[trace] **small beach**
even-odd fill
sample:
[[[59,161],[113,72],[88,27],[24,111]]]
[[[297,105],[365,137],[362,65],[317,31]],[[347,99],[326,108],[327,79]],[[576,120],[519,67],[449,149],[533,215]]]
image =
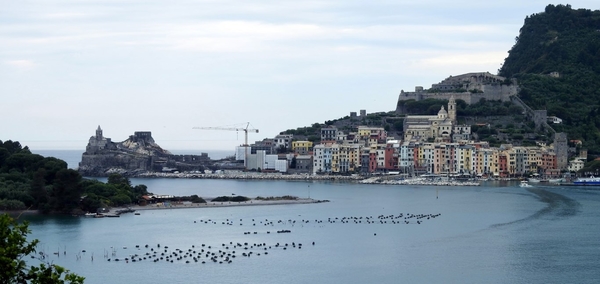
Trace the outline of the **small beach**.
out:
[[[144,206],[137,205],[128,207],[117,207],[111,208],[109,214],[116,214],[120,210],[128,209],[136,211],[158,210],[182,209],[228,207],[249,206],[283,205],[304,204],[330,202],[327,200],[319,200],[307,198],[299,198],[294,200],[257,200],[253,199],[245,202],[216,202],[208,201],[205,203],[193,203],[189,202],[173,203],[175,202],[167,203],[151,204]]]

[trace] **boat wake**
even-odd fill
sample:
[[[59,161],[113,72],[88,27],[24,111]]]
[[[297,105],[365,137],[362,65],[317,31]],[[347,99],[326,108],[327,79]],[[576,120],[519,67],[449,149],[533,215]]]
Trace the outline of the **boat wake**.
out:
[[[548,205],[533,214],[525,218],[505,223],[501,223],[492,225],[491,228],[495,228],[522,223],[543,218],[547,218],[551,219],[558,218],[566,218],[575,216],[579,211],[580,203],[563,195],[555,193],[539,188],[527,188],[528,191],[536,196],[539,200]]]

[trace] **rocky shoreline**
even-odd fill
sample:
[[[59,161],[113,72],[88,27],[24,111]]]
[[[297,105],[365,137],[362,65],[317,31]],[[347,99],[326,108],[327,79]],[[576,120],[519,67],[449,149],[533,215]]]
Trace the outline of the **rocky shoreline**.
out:
[[[215,174],[187,173],[168,173],[146,172],[135,176],[141,178],[178,178],[201,179],[222,179],[245,180],[279,180],[302,181],[343,181],[356,182],[364,184],[402,185],[422,185],[445,186],[480,186],[480,181],[453,180],[431,179],[421,178],[399,179],[394,176],[384,176],[368,177],[357,175],[346,176],[294,174],[266,173],[250,173],[242,172]]]
[[[151,172],[146,172],[135,175],[136,178],[178,178],[201,179],[230,179],[253,180],[329,180],[352,181],[358,181],[366,178],[358,175],[346,176],[314,175],[300,174],[261,173],[254,173],[240,172],[230,173],[214,174],[192,173],[173,173]]]
[[[456,180],[429,179],[423,178],[418,178],[395,180],[387,180],[375,177],[366,179],[360,181],[360,183],[369,184],[399,185],[417,185],[440,186],[480,186],[480,181]]]

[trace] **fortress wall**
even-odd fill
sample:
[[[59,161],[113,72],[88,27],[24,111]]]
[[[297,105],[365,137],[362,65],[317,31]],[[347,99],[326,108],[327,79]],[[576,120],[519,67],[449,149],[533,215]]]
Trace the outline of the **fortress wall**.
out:
[[[452,95],[457,100],[462,100],[469,104],[473,104],[478,102],[483,98],[487,100],[491,100],[510,101],[512,96],[516,95],[518,92],[518,86],[514,84],[512,85],[490,84],[485,85],[477,84],[471,89],[478,89],[484,92],[482,93],[460,92],[449,92],[429,93],[425,91],[409,92],[401,92],[398,97],[398,102],[402,101],[411,100],[419,101],[431,98],[432,99],[449,100]],[[400,114],[405,114],[406,110],[397,106],[396,112]]]
[[[480,89],[484,92],[484,94],[488,95],[494,98],[494,99],[490,98],[489,100],[495,100],[508,101],[510,100],[510,96],[516,95],[518,92],[518,87],[515,85],[482,85]]]

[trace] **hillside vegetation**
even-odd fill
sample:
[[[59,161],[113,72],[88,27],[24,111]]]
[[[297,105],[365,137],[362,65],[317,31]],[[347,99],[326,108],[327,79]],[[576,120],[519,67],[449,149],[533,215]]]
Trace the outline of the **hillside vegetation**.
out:
[[[581,140],[591,156],[600,156],[600,11],[592,11],[588,9],[572,9],[570,5],[548,5],[543,12],[527,16],[513,46],[499,71],[499,75],[508,78],[516,78],[520,87],[519,97],[534,110],[545,109],[549,116],[556,116],[562,119],[564,123],[551,125],[558,132],[566,132],[570,140]],[[389,131],[396,131],[392,135],[399,137],[402,130],[402,118],[397,116],[392,112],[369,115],[365,118],[343,118],[327,121],[323,124],[316,123],[309,127],[288,130],[282,133],[305,135],[312,141],[318,141],[320,127],[327,125],[334,125],[347,132],[358,125],[380,126]],[[488,115],[519,117],[520,108],[509,103],[482,102],[469,106],[458,100],[457,113],[459,117],[477,117],[481,119]],[[447,102],[430,100],[418,101],[409,100],[400,103],[412,114],[434,114]],[[541,133],[532,133],[532,139],[541,139],[550,142],[552,138]],[[519,143],[518,139],[506,141],[499,139],[495,144],[504,142]],[[493,124],[496,132],[507,126]],[[558,76],[550,76],[555,71]],[[522,130],[529,130],[522,126]]]
[[[47,213],[53,212],[57,213],[78,214],[89,211],[94,213],[98,208],[123,205],[137,202],[143,195],[148,194],[146,185],[132,186],[128,179],[117,174],[110,175],[106,184],[99,181],[83,179],[81,175],[75,170],[67,168],[67,163],[59,159],[51,157],[45,157],[32,153],[27,146],[23,147],[18,141],[0,141],[0,210],[14,210],[35,209]]]
[[[552,125],[558,132],[566,132],[569,138],[582,140],[584,149],[588,147],[590,154],[600,155],[600,24],[600,12],[583,9],[573,10],[570,5],[548,5],[543,12],[526,17],[524,24],[516,41],[499,72],[500,76],[517,78],[521,89],[519,97],[533,109],[546,109],[549,115],[563,119],[563,125]],[[559,78],[549,76],[550,72],[558,72]]]
[[[491,101],[483,99],[479,102],[470,105],[462,100],[456,100],[457,106],[458,124],[470,124],[477,139],[487,141],[493,146],[509,143],[527,146],[535,145],[535,141],[542,140],[546,142],[551,141],[545,132],[536,132],[535,127],[532,122],[527,122],[521,107],[511,102]],[[280,134],[293,134],[295,139],[306,139],[313,142],[320,142],[320,129],[332,125],[346,133],[354,132],[358,126],[384,127],[390,137],[402,138],[404,115],[399,116],[395,111],[368,114],[364,117],[346,117],[313,124],[312,126],[286,130]],[[399,101],[397,105],[405,107],[409,115],[436,115],[442,106],[446,107],[449,100],[429,99],[419,101],[411,100]],[[482,124],[489,124],[490,127],[477,127]],[[502,122],[498,123],[498,117],[503,117]]]

